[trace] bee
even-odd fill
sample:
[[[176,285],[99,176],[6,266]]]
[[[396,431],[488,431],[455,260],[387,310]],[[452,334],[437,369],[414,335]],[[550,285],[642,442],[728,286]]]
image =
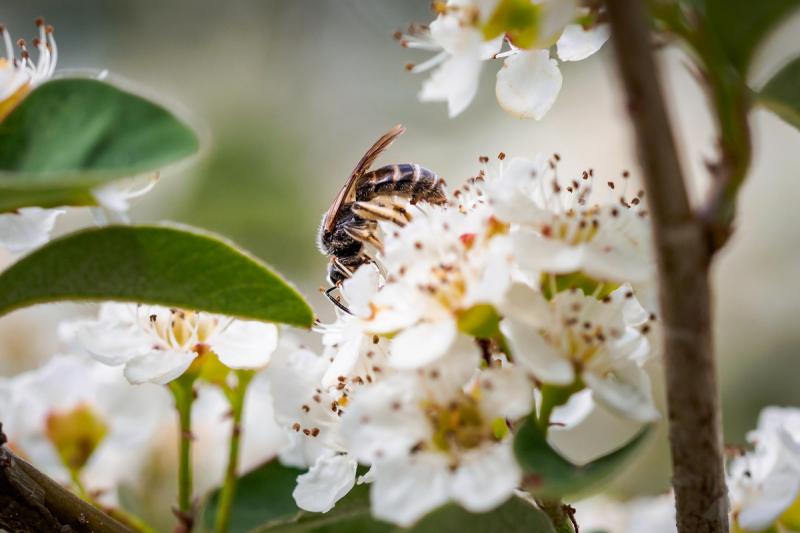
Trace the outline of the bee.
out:
[[[360,266],[374,260],[368,255],[366,244],[381,250],[382,245],[378,236],[378,221],[390,221],[402,227],[412,219],[406,207],[422,201],[438,205],[446,203],[445,183],[436,173],[415,163],[404,163],[387,165],[370,171],[370,167],[380,154],[389,148],[396,138],[405,132],[405,128],[398,124],[377,140],[362,157],[342,187],[329,209],[324,213],[318,235],[318,245],[321,252],[330,257],[327,275],[328,281],[332,286],[324,293],[332,302],[344,311],[349,312],[331,293]]]

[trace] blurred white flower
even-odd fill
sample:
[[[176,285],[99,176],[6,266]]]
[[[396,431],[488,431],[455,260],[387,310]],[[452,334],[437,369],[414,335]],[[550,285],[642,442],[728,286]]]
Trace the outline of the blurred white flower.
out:
[[[584,294],[578,290],[561,291],[548,301],[542,294],[521,283],[512,290],[514,296],[506,307],[500,328],[508,341],[514,361],[528,370],[541,382],[557,385],[570,385],[577,379],[592,391],[592,398],[620,415],[642,422],[651,421],[659,417],[652,395],[649,378],[642,365],[650,353],[650,343],[641,330],[649,328],[646,313],[627,313],[628,316],[639,316],[644,322],[626,323],[625,306],[638,306],[628,285],[624,285],[602,300]]]
[[[56,356],[40,368],[0,381],[0,418],[13,450],[62,483],[68,483],[76,478],[81,479],[88,490],[100,492],[102,501],[114,503],[116,496],[115,488],[121,483],[137,484],[150,442],[166,415],[171,416],[169,394],[160,387],[133,388],[127,385],[120,372],[84,357],[74,356]]]
[[[587,13],[573,0],[535,0],[516,2],[509,0],[450,0],[446,3],[437,4],[438,16],[428,27],[412,27],[406,35],[398,35],[402,46],[436,52],[432,58],[416,65],[408,65],[411,71],[417,73],[438,67],[424,84],[418,98],[422,101],[447,101],[450,118],[455,117],[467,107],[477,93],[480,71],[485,60],[505,58],[503,66],[497,74],[496,93],[499,104],[513,115],[540,120],[552,106],[561,88],[562,78],[556,59],[551,59],[550,48],[555,45],[561,61],[575,61],[584,59],[599,50],[609,36],[607,25],[599,24],[587,28],[571,23]],[[508,51],[501,52],[504,43],[508,44]]]
[[[675,518],[675,503],[672,493],[659,496],[638,498],[624,502],[615,501],[602,496],[583,501],[576,504],[576,519],[582,530],[591,531],[606,531],[610,533],[678,533]]]
[[[25,207],[12,212],[0,214],[0,246],[15,254],[23,253],[46,243],[55,224],[55,219],[65,211],[61,209],[45,209],[37,207]]]
[[[733,459],[728,470],[729,477],[728,482],[733,517],[741,528],[748,531],[761,531],[773,526],[792,505],[797,503],[800,496],[800,408],[767,407],[761,412],[756,429],[750,432],[746,438],[755,448]],[[794,530],[800,525],[795,518],[794,522],[786,525]]]
[[[97,320],[83,320],[66,326],[62,332],[99,361],[109,365],[125,365],[124,374],[130,382],[136,384],[148,382],[166,384],[183,374],[198,356],[213,352],[222,364],[233,369],[257,369],[267,365],[278,344],[278,330],[274,324],[233,319],[206,313],[152,306],[110,302],[102,305]]]
[[[40,33],[31,43],[33,47],[37,49],[38,55],[36,62],[32,59],[26,42],[22,39],[16,42],[21,51],[19,57],[16,55],[10,34],[4,26],[0,25],[0,33],[4,43],[6,56],[0,59],[0,121],[35,87],[48,79],[54,74],[58,55],[52,27],[45,24],[44,20],[40,18],[35,21]]]
[[[479,350],[472,340],[464,339],[453,352],[423,372],[398,373],[377,384],[357,391],[342,421],[342,431],[352,453],[362,462],[370,465],[371,497],[372,512],[378,518],[406,526],[440,505],[453,500],[472,512],[488,511],[507,500],[519,485],[522,473],[513,455],[507,420],[516,420],[530,412],[533,398],[532,385],[525,376],[509,367],[484,369],[473,378],[480,360]]]

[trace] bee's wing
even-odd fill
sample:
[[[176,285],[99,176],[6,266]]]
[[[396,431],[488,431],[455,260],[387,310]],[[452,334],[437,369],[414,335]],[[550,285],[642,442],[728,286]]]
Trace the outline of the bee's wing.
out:
[[[351,195],[359,179],[369,168],[378,156],[389,147],[396,138],[405,132],[405,128],[399,124],[391,129],[377,140],[373,145],[364,155],[358,163],[345,183],[327,212],[324,219],[323,228],[324,231],[330,231],[333,227],[338,212],[341,206]]]

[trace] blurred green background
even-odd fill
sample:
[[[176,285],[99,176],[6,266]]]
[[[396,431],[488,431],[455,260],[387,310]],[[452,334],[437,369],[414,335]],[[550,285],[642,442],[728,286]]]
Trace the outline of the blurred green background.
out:
[[[415,100],[422,78],[406,72],[404,64],[423,60],[427,55],[399,47],[391,34],[411,22],[431,20],[429,0],[244,0],[223,2],[207,0],[40,0],[28,2],[0,1],[0,19],[16,38],[34,36],[34,17],[43,16],[55,26],[61,69],[108,69],[114,79],[178,109],[203,131],[204,151],[195,162],[166,174],[156,189],[135,206],[131,216],[135,221],[175,220],[219,231],[272,264],[300,286],[324,320],[333,314],[316,289],[324,284],[325,260],[315,249],[315,233],[321,215],[364,150],[390,126],[401,121],[409,130],[383,160],[415,161],[437,170],[452,186],[476,172],[479,155],[531,155],[538,151],[561,153],[563,177],[592,166],[599,175],[617,176],[624,168],[638,174],[609,48],[585,62],[563,65],[564,87],[555,106],[542,122],[522,121],[506,114],[495,104],[493,81],[498,65],[487,65],[477,100],[462,116],[449,121],[443,104],[421,104]],[[752,118],[756,156],[750,180],[743,192],[737,233],[714,267],[718,350],[727,441],[741,442],[762,407],[772,404],[800,405],[800,217],[800,134],[764,111]],[[707,185],[703,161],[714,156],[714,137],[705,99],[675,49],[662,52],[668,93],[695,198],[700,198]],[[47,358],[57,349],[54,332],[57,319],[83,306],[57,306],[23,311],[0,320],[0,374],[12,374]],[[662,430],[646,457],[617,485],[621,491],[662,491],[669,483],[665,434]],[[800,22],[790,20],[760,54],[755,85],[800,48],[796,35]],[[633,430],[624,424],[604,422],[595,443],[612,447]],[[59,231],[87,222],[85,212],[65,218]]]

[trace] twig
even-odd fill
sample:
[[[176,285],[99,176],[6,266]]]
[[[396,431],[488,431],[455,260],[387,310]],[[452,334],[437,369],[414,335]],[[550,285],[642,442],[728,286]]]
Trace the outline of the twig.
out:
[[[4,446],[0,446],[0,529],[25,533],[53,531],[59,532],[134,533],[131,529],[95,507],[79,498],[20,458]]]
[[[716,373],[711,336],[710,295],[708,277],[711,250],[706,240],[704,223],[694,216],[688,198],[664,102],[651,48],[649,27],[642,0],[607,0],[613,42],[636,138],[652,218],[659,276],[661,310],[665,333],[664,346],[671,445],[678,528],[681,533],[723,533],[728,531],[726,489],[725,484]]]

